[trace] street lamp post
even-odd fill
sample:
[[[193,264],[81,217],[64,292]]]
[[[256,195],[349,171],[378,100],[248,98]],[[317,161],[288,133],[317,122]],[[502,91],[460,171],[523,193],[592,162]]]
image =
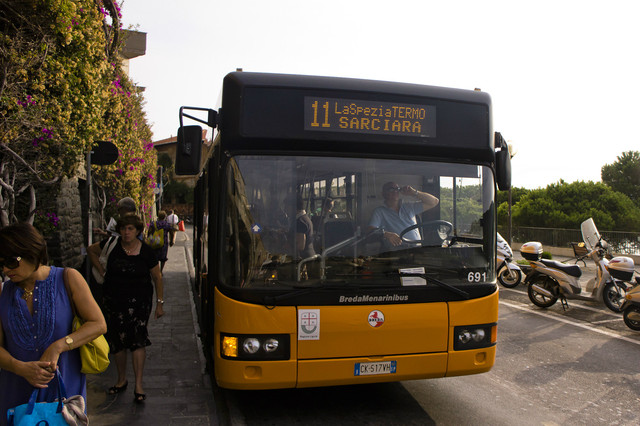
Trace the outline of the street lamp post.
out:
[[[508,243],[511,247],[512,243],[512,187],[510,184],[508,191]],[[517,151],[509,140],[508,147],[511,160],[515,156]]]
[[[87,193],[88,203],[87,213],[88,218],[87,222],[88,226],[87,247],[93,244],[92,207],[92,184],[91,165],[108,165],[114,163],[118,157],[118,149],[112,142],[96,141],[91,149],[86,154]],[[91,278],[91,265],[87,258],[86,267],[86,278],[88,282]]]

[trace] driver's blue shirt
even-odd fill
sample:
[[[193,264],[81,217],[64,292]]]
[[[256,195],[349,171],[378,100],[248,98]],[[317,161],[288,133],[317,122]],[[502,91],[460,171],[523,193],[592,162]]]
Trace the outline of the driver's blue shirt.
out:
[[[388,232],[393,232],[399,235],[405,229],[416,224],[416,215],[422,213],[424,209],[422,202],[403,203],[401,199],[399,213],[385,205],[377,207],[373,213],[369,225],[376,228],[383,228]],[[421,239],[418,229],[413,229],[403,236],[404,239],[413,241]]]

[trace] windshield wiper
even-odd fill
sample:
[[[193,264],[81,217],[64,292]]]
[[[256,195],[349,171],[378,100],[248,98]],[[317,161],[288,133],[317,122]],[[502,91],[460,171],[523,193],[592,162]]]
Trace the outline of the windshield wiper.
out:
[[[425,279],[429,283],[433,283],[440,287],[450,291],[459,295],[466,300],[470,299],[470,294],[458,288],[432,277],[425,274],[417,273],[398,273],[402,277],[417,277]]]

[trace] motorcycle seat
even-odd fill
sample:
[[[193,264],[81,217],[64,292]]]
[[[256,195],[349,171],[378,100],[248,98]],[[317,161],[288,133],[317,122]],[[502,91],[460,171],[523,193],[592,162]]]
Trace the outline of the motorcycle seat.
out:
[[[551,260],[541,259],[541,262],[546,266],[552,268],[557,269],[569,275],[577,278],[581,277],[582,271],[578,265],[567,265],[560,262]]]

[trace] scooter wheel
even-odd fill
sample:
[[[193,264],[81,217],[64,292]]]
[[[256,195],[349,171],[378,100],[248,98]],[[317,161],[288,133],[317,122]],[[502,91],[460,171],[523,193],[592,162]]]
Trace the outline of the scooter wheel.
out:
[[[621,306],[625,299],[624,290],[617,286],[613,282],[609,282],[604,285],[602,296],[603,294],[603,301],[606,307],[612,311],[618,313],[622,312]]]
[[[558,284],[554,280],[546,276],[544,276],[529,283],[528,288],[528,296],[532,303],[537,306],[543,308],[548,308],[555,304],[559,297],[555,296]],[[551,296],[538,292],[533,286],[539,286],[542,290],[546,290]]]
[[[500,270],[498,274],[498,280],[500,284],[507,288],[513,288],[517,287],[520,283],[522,279],[522,270],[515,270],[511,272],[508,267],[505,267]]]
[[[640,321],[634,320],[629,318],[629,314],[634,313],[637,315],[640,315],[640,307],[635,305],[631,305],[624,310],[623,314],[623,318],[626,325],[631,329],[636,331],[640,331]]]

